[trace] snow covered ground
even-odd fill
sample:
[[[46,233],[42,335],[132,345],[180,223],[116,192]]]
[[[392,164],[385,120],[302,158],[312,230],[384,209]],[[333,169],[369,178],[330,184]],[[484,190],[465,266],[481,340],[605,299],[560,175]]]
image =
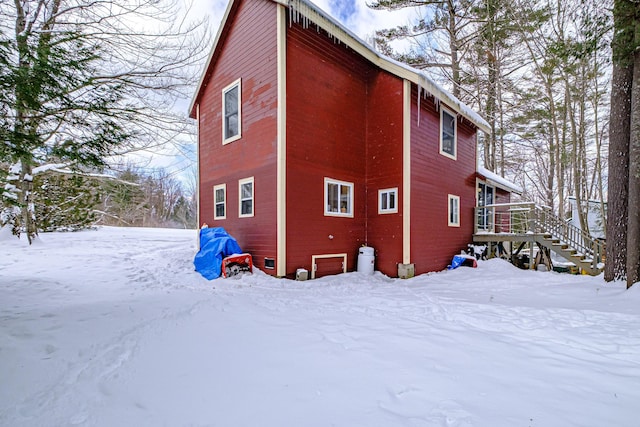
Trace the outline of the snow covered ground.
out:
[[[478,269],[464,268],[402,280],[353,273],[304,282],[274,279],[260,272],[238,279],[207,281],[192,269],[197,232],[177,230],[103,228],[97,231],[45,234],[32,248],[14,238],[0,237],[0,426],[335,426],[639,426],[640,417],[640,289],[608,284],[597,278],[518,270],[499,259],[480,263]]]

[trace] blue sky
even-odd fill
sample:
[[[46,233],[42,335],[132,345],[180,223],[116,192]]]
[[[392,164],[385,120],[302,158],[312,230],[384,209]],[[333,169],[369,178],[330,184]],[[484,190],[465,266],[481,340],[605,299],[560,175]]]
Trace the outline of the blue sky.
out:
[[[332,14],[334,16],[342,22],[348,22],[353,15],[357,13],[356,7],[355,0],[329,0],[330,11]]]

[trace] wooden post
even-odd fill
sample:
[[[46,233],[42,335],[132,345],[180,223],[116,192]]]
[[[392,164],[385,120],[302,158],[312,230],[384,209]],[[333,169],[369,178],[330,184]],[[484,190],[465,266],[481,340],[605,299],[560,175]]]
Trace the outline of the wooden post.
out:
[[[534,271],[535,267],[534,246],[534,244],[533,239],[530,243],[529,265],[529,269]]]

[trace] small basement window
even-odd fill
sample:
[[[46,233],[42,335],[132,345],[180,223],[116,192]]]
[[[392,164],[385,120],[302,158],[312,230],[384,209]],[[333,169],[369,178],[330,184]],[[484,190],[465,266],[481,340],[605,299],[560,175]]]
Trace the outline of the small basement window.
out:
[[[379,196],[378,197],[379,206],[378,207],[378,214],[398,213],[398,208],[397,204],[398,197],[397,199],[398,188],[382,189],[378,191]]]
[[[444,108],[441,108],[441,129],[440,150],[440,154],[455,160],[457,157],[457,146],[456,115],[451,113]]]
[[[214,220],[226,219],[226,184],[222,184],[214,186]]]
[[[461,197],[449,194],[448,197],[448,226],[453,227],[460,227],[460,198]]]
[[[271,258],[266,258],[265,256],[264,263],[265,269],[275,269],[275,259]]]
[[[329,178],[325,178],[325,189],[324,193],[325,207],[325,216],[336,216],[353,217],[353,193],[354,183],[335,180]]]
[[[222,94],[223,140],[223,144],[227,144],[241,138],[241,79],[239,79],[234,82],[222,90]]]

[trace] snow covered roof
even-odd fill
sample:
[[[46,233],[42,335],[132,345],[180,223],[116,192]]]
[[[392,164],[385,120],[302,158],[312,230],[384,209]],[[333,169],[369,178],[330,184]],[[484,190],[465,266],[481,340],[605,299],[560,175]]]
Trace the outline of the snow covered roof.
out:
[[[512,192],[519,194],[523,194],[523,189],[519,185],[515,184],[495,173],[488,170],[481,166],[478,166],[477,169],[478,174],[484,176],[488,182],[495,186],[503,189],[507,191]]]
[[[608,202],[606,200],[603,202],[599,200],[595,199],[590,199],[588,200],[584,200],[581,202],[587,202],[592,205],[595,205],[600,206],[602,202],[603,203],[604,203],[606,206]],[[575,203],[576,199],[576,197],[574,196],[568,196],[567,199],[568,199],[570,203]]]
[[[300,22],[307,27],[310,21],[324,30],[330,35],[364,57],[378,67],[399,77],[410,81],[418,86],[418,97],[423,92],[431,95],[468,120],[486,133],[490,133],[490,126],[480,115],[435,82],[423,71],[416,69],[382,54],[378,52],[371,46],[309,0],[271,0],[288,8],[290,20],[294,22]],[[191,105],[190,111],[193,117],[196,102],[199,97],[220,38],[233,5],[239,0],[230,0],[221,24],[217,33],[213,47]]]

